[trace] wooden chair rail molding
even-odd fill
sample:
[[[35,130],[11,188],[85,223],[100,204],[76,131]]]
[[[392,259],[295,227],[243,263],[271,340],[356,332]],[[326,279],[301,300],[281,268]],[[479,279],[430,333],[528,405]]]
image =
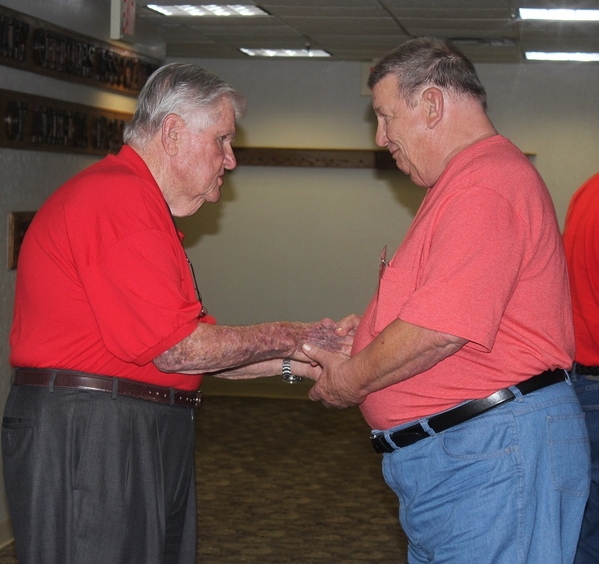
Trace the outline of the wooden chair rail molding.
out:
[[[13,67],[63,80],[114,91],[128,95],[137,95],[151,73],[160,66],[161,61],[153,58],[141,55],[131,50],[91,38],[16,11],[0,6],[0,64]]]
[[[260,166],[303,167],[349,168],[395,169],[396,165],[388,151],[384,150],[323,149],[283,148],[267,148],[233,147],[239,165]]]
[[[366,168],[382,170],[398,170],[395,161],[387,150],[322,149],[266,148],[234,147],[234,151],[239,165],[258,166],[305,167],[344,168]],[[529,158],[534,157],[534,153],[525,153]]]

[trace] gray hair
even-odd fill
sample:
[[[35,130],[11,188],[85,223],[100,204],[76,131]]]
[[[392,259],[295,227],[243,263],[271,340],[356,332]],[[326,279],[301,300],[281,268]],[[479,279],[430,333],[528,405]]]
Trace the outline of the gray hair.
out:
[[[209,126],[215,116],[209,111],[222,97],[228,97],[233,106],[236,118],[244,117],[246,110],[246,101],[238,91],[214,74],[196,65],[188,63],[171,63],[161,67],[150,76],[139,94],[136,109],[132,119],[124,128],[123,139],[125,144],[145,146],[160,129],[167,114],[177,114],[188,122],[192,122],[199,129]]]
[[[454,45],[450,41],[436,38],[421,37],[407,41],[389,53],[375,65],[369,76],[368,85],[371,90],[381,79],[390,74],[394,74],[398,82],[399,93],[408,105],[413,105],[417,94],[426,87],[433,85],[457,94],[465,95],[479,101],[486,111],[487,105],[487,98],[485,89],[481,82],[471,61]]]

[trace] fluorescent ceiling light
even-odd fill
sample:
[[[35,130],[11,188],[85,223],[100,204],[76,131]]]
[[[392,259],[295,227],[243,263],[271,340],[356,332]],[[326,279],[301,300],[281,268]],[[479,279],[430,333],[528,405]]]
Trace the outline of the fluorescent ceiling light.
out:
[[[269,16],[269,14],[256,6],[250,5],[217,5],[211,4],[194,6],[196,5],[162,5],[148,4],[147,7],[160,13],[166,16],[181,17],[214,16]]]
[[[599,21],[599,10],[571,9],[537,9],[519,8],[520,19],[527,19],[552,20],[562,21]]]
[[[256,49],[240,48],[240,51],[250,56],[265,57],[331,57],[330,53],[319,49]]]
[[[599,61],[599,53],[574,53],[552,52],[526,52],[525,56],[527,60],[557,61],[595,62]]]

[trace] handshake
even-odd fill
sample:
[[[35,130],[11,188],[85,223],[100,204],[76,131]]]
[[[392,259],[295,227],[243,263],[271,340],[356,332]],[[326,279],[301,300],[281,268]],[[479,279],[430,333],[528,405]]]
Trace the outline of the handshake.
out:
[[[351,374],[351,362],[350,358],[355,332],[360,320],[359,315],[351,314],[337,323],[329,319],[325,319],[318,323],[303,325],[305,329],[304,335],[298,336],[298,348],[292,356],[283,360],[283,380],[291,384],[306,378],[316,382],[309,392],[309,397],[314,401],[320,401],[327,407],[343,408],[360,404],[366,396],[353,389]]]

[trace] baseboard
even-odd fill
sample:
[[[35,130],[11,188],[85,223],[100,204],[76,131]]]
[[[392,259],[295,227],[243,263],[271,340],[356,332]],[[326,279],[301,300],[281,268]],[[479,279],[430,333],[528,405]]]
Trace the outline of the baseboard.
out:
[[[14,542],[14,535],[10,518],[8,518],[0,523],[0,549],[5,547]]]

